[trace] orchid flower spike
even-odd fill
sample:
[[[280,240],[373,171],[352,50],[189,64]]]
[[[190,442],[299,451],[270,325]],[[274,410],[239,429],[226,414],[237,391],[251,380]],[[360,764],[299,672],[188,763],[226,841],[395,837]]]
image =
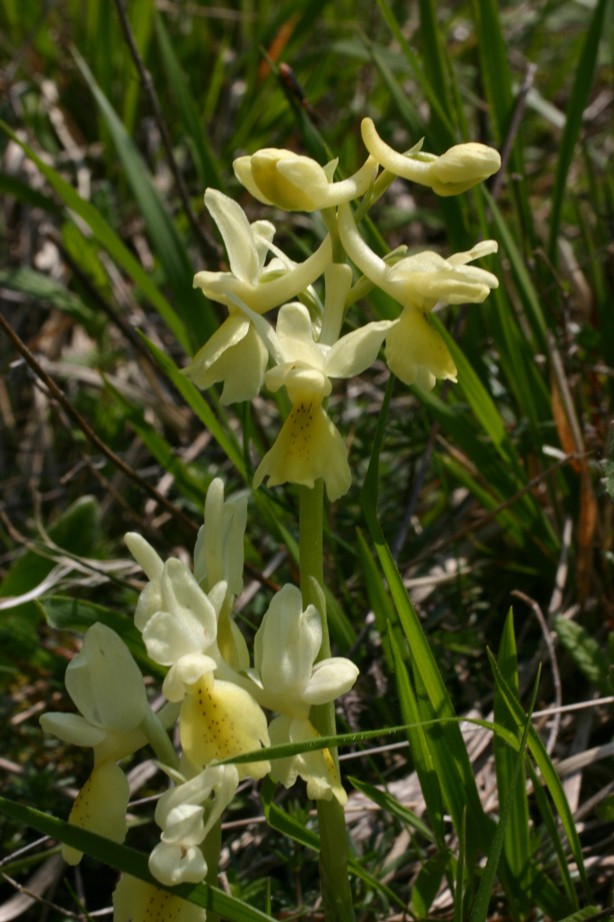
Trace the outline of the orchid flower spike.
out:
[[[466,264],[473,260],[496,252],[498,248],[496,241],[488,240],[479,243],[469,251],[453,255],[446,260],[437,253],[427,251],[389,263],[375,254],[360,236],[349,206],[344,205],[339,208],[339,233],[342,244],[348,255],[371,282],[387,293],[404,307],[401,315],[391,327],[386,338],[386,358],[391,371],[405,383],[418,385],[430,390],[438,379],[457,380],[457,370],[451,355],[441,336],[428,321],[428,314],[438,301],[449,304],[484,301],[492,289],[498,288],[498,279],[492,273]]]
[[[495,149],[480,143],[472,142],[455,145],[440,156],[423,152],[418,144],[407,153],[399,153],[384,142],[377,133],[374,123],[370,118],[364,118],[361,124],[361,131],[364,144],[371,155],[387,170],[398,176],[432,188],[435,193],[441,196],[448,196],[460,194],[497,172],[501,166],[501,157]]]
[[[233,299],[239,298],[257,313],[263,313],[276,307],[305,290],[323,273],[333,254],[329,236],[314,253],[302,263],[294,263],[272,244],[275,226],[266,220],[250,223],[239,204],[218,190],[206,189],[205,204],[223,237],[231,271],[201,271],[194,276],[194,287],[199,287],[208,298],[226,305],[229,309],[229,316],[183,371],[198,386],[204,389],[218,382],[223,382],[222,402],[226,404],[254,398],[260,390],[267,362],[266,350],[245,316],[237,312]],[[265,260],[270,251],[277,255],[265,266]]]
[[[278,713],[269,726],[271,745],[317,739],[319,735],[309,720],[310,707],[331,702],[348,691],[355,684],[359,669],[349,660],[342,657],[331,657],[316,662],[322,642],[322,620],[315,606],[309,605],[303,610],[302,597],[299,588],[287,584],[273,598],[256,635],[254,645],[254,669],[248,673],[258,690],[258,698],[266,707]],[[306,781],[308,796],[315,799],[330,799],[333,795],[343,804],[348,800],[341,785],[336,766],[329,749],[321,749],[272,762],[271,776],[289,788],[299,776]]]
[[[283,149],[265,148],[250,156],[240,157],[234,161],[233,166],[236,177],[253,196],[261,202],[286,210],[311,212],[325,208],[334,207],[343,202],[350,201],[365,194],[374,181],[378,169],[375,158],[369,157],[358,171],[345,181],[333,182],[333,177],[338,161],[334,160],[323,167],[314,160]]]

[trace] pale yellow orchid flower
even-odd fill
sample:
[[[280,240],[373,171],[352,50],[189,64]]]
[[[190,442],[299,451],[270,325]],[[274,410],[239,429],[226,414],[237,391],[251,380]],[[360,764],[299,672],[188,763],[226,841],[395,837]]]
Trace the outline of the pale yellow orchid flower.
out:
[[[360,169],[348,179],[336,182],[332,180],[338,161],[334,160],[323,167],[311,158],[294,153],[288,150],[273,148],[264,148],[249,156],[240,157],[234,161],[233,166],[236,177],[254,197],[263,203],[286,210],[311,212],[325,208],[335,207],[342,202],[349,201],[365,194],[373,182],[377,173],[377,164],[374,158],[369,157]]]
[[[269,311],[307,289],[325,270],[332,257],[332,247],[328,235],[314,253],[302,263],[294,263],[272,244],[275,227],[268,221],[257,221],[251,224],[237,202],[217,190],[206,189],[205,204],[221,233],[229,259],[230,271],[201,271],[194,276],[194,287],[199,287],[207,297],[228,306],[229,317],[201,348],[183,372],[198,386],[204,389],[218,382],[223,382],[222,400],[224,404],[252,399],[260,391],[267,362],[267,350],[246,317],[236,310],[237,299],[259,314]],[[272,251],[277,255],[266,265],[266,257]]]
[[[477,142],[472,142],[455,145],[440,156],[421,151],[421,142],[406,153],[400,153],[385,143],[378,134],[372,119],[366,117],[361,124],[361,132],[364,143],[371,156],[387,170],[398,176],[431,188],[439,196],[448,196],[460,194],[480,182],[485,180],[500,169],[501,161],[499,153],[493,148]]]
[[[350,207],[342,204],[339,210],[339,236],[345,251],[369,280],[401,304],[403,311],[386,336],[386,358],[391,371],[405,383],[418,385],[430,390],[438,379],[457,380],[456,366],[441,336],[428,321],[428,314],[438,301],[449,304],[482,302],[499,283],[493,274],[479,268],[467,265],[470,261],[496,252],[498,248],[496,241],[488,240],[479,243],[469,251],[456,254],[446,259],[434,252],[426,251],[389,263],[374,253],[359,234]]]

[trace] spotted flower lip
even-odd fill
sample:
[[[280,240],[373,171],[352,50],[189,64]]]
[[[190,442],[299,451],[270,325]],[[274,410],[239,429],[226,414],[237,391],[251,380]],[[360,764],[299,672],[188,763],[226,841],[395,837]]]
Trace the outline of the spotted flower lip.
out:
[[[236,177],[253,196],[264,204],[273,205],[285,210],[310,212],[336,206],[343,201],[349,201],[366,193],[377,173],[377,164],[375,158],[369,157],[358,171],[346,180],[333,182],[332,177],[337,165],[336,159],[323,167],[311,158],[297,154],[285,149],[265,148],[250,156],[240,157],[234,161],[233,166]]]
[[[388,321],[372,322],[343,336],[331,345],[314,340],[313,326],[307,308],[298,301],[281,306],[275,332],[264,318],[242,308],[264,341],[277,364],[267,372],[265,379],[268,387],[275,392],[284,386],[292,403],[292,409],[271,449],[266,453],[255,472],[254,485],[258,486],[266,477],[270,486],[291,482],[312,488],[317,479],[323,478],[330,501],[334,501],[347,492],[351,484],[351,473],[347,458],[347,446],[321,404],[332,388],[330,378],[345,378],[361,372],[373,362],[392,323]]]
[[[167,920],[174,922],[206,922],[207,910],[177,896],[165,889],[158,888],[125,873],[121,878],[113,895],[114,922],[151,922],[152,919]]]
[[[364,144],[371,155],[386,169],[398,176],[432,188],[435,193],[441,196],[457,195],[488,178],[501,168],[501,159],[499,153],[493,148],[477,142],[471,142],[455,145],[440,156],[421,151],[419,144],[406,154],[398,152],[384,142],[378,134],[372,119],[366,117],[361,124],[361,132]]]

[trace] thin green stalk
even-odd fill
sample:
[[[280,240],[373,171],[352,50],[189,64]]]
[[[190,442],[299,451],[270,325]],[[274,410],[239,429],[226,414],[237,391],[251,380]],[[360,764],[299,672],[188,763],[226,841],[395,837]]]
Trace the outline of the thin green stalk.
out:
[[[206,883],[210,886],[214,887],[218,885],[218,867],[221,848],[221,819],[219,819],[210,830],[202,846],[202,850],[206,861],[208,870],[207,872]],[[207,922],[220,922],[221,917],[218,913],[214,913],[207,911]]]
[[[326,922],[354,922],[354,913],[348,873],[348,844],[343,807],[334,798],[329,801],[318,800],[317,807],[320,837],[320,872]],[[304,605],[316,604],[322,615],[323,636],[319,659],[331,656],[329,632],[325,612],[321,611],[321,599],[323,595],[323,482],[320,478],[313,489],[300,487],[299,525],[300,581]],[[312,718],[315,728],[323,735],[336,735],[334,702],[312,708]],[[332,749],[331,754],[338,769],[337,752]]]

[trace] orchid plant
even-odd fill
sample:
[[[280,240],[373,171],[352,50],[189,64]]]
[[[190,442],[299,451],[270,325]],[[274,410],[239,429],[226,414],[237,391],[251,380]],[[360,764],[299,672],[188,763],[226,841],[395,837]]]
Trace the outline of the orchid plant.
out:
[[[205,911],[166,891],[181,883],[215,882],[220,823],[242,780],[270,778],[288,789],[302,778],[308,798],[316,800],[320,827],[323,898],[327,922],[353,919],[343,808],[347,800],[335,750],[326,746],[269,759],[269,748],[335,736],[335,701],[356,683],[359,671],[349,659],[332,655],[328,633],[323,572],[323,489],[332,503],[350,490],[352,473],[346,440],[327,411],[335,383],[362,374],[376,359],[383,344],[389,370],[404,383],[430,389],[440,380],[456,381],[458,369],[429,315],[436,304],[481,303],[498,284],[494,274],[469,264],[498,250],[494,240],[481,241],[468,251],[447,256],[432,251],[408,254],[405,247],[380,256],[366,243],[359,229],[361,217],[396,176],[428,186],[438,195],[456,195],[491,176],[501,165],[497,151],[477,143],[460,144],[440,156],[424,152],[420,143],[406,153],[395,152],[379,136],[371,119],[364,119],[361,132],[368,153],[362,167],[348,179],[335,182],[336,160],[324,166],[286,150],[264,149],[234,161],[235,177],[259,202],[280,211],[319,212],[327,232],[310,257],[296,264],[274,243],[276,228],[269,220],[250,221],[238,203],[214,188],[205,192],[205,206],[224,240],[229,270],[197,272],[193,284],[228,310],[227,318],[186,367],[185,374],[202,389],[221,383],[223,404],[254,399],[263,388],[286,391],[290,408],[274,443],[257,465],[252,486],[294,484],[299,487],[300,585],[284,584],[271,598],[251,648],[235,616],[235,602],[242,589],[248,494],[225,497],[223,481],[214,478],[207,491],[204,522],[194,547],[193,568],[177,557],[164,561],[142,535],[129,533],[125,543],[148,579],[136,604],[135,621],[150,659],[166,671],[161,689],[166,703],[156,713],[151,709],[140,672],[123,640],[105,625],[93,625],[66,673],[66,687],[81,715],[47,714],[40,719],[44,731],[94,751],[93,771],[74,804],[69,821],[123,842],[130,789],[119,763],[149,744],[169,785],[157,803],[154,817],[161,834],[149,858],[149,870],[161,888],[124,876],[114,897],[115,919],[206,919]],[[396,318],[359,324],[349,308],[375,288],[387,293],[400,307]],[[77,863],[80,853],[65,849],[66,859]],[[177,727],[178,754],[168,732]]]

